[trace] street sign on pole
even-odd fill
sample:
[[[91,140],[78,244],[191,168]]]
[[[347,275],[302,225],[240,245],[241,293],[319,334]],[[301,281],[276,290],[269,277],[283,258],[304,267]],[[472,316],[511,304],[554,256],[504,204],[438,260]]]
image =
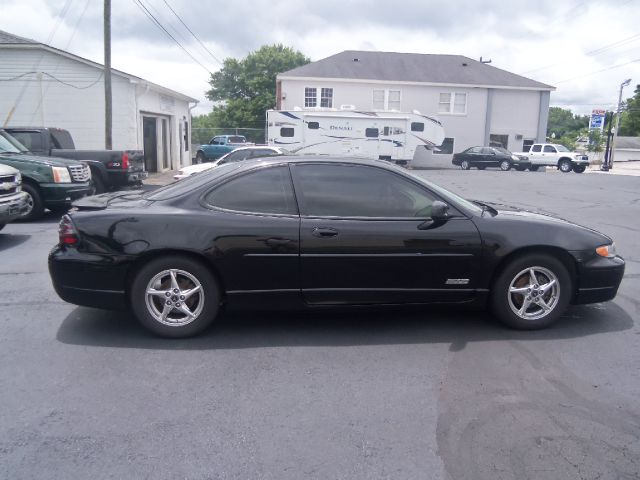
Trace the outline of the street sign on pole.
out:
[[[606,111],[601,109],[593,109],[591,115],[589,125],[589,130],[594,130],[596,129],[602,132],[604,128],[604,123]]]

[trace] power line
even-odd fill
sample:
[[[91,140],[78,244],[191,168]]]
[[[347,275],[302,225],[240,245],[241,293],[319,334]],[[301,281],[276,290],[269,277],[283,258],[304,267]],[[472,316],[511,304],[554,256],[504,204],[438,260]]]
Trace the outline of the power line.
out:
[[[98,83],[101,79],[103,75],[103,72],[93,81],[89,84],[85,86],[77,86],[60,79],[54,75],[47,72],[30,71],[14,77],[8,78],[1,78],[0,82],[9,81],[15,81],[30,75],[43,74],[41,75],[46,76],[57,82],[75,89],[82,90],[90,88]]]
[[[186,24],[182,19],[175,11],[168,2],[167,0],[163,0],[166,6],[167,6],[180,22],[191,34],[209,54],[218,64],[222,66],[223,64],[209,49],[200,39]]]
[[[555,84],[562,83],[577,79],[582,78],[589,76],[606,71],[618,68],[632,63],[639,62],[640,58],[634,60],[620,64],[609,67],[582,75],[559,81],[554,82]]]
[[[144,5],[141,0],[133,0],[136,5],[141,8],[144,14],[159,28],[168,36],[195,62],[207,72],[211,75],[213,75],[211,71],[200,62],[173,36]]]

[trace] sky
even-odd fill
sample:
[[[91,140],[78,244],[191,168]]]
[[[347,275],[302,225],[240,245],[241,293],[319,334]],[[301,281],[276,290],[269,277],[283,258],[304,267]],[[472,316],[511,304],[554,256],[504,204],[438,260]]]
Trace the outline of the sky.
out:
[[[620,0],[612,2],[567,0],[451,0],[447,1],[417,0],[376,1],[372,0],[251,0],[247,1],[165,0],[112,0],[112,67],[186,94],[201,101],[193,114],[202,114],[211,111],[211,103],[205,97],[210,73],[219,69],[226,57],[241,58],[265,44],[281,43],[300,51],[313,60],[319,60],[344,50],[359,50],[464,55],[473,59],[491,59],[492,65],[557,87],[551,95],[551,105],[570,109],[583,115],[595,108],[615,108],[621,83],[629,78],[633,81],[624,91],[623,98],[631,97],[640,77],[640,0]],[[103,2],[99,0],[0,0],[0,30],[42,42],[103,64]],[[182,44],[182,49],[147,16],[141,4]]]

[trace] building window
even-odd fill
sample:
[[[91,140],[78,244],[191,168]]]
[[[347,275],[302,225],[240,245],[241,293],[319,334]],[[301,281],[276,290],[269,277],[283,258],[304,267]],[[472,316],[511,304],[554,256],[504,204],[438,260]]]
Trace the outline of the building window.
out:
[[[326,108],[333,108],[333,88],[329,88],[325,87],[321,88],[311,87],[305,87],[305,102],[304,104],[306,108],[312,108],[320,106]],[[318,103],[318,96],[320,99],[320,103]]]
[[[531,148],[531,146],[534,144],[534,140],[524,140],[523,143],[523,147],[522,151],[525,152],[529,152]]]
[[[305,107],[316,107],[317,105],[317,90],[316,88],[312,88],[306,87],[305,90]]]
[[[452,154],[454,149],[454,138],[446,137],[448,138],[445,138],[440,146],[434,148],[434,154]]]
[[[400,111],[401,107],[401,91],[399,90],[373,89],[372,106],[373,110],[389,110]]]
[[[333,104],[333,88],[321,88],[321,107],[332,108]]]
[[[458,93],[448,92],[446,93],[440,93],[439,99],[438,112],[446,114],[466,114],[466,109],[467,93]]]
[[[494,134],[490,134],[490,146],[493,147],[501,147],[507,149],[508,147],[508,141],[509,137],[508,135]]]

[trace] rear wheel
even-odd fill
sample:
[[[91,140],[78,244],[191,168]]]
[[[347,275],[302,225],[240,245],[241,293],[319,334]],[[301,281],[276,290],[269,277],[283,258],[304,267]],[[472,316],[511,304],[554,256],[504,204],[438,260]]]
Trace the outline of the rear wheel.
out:
[[[529,167],[529,170],[533,172],[534,172],[538,171],[539,167],[538,165],[533,165]]]
[[[573,171],[576,173],[582,173],[586,170],[586,166],[582,165],[574,165],[573,167]]]
[[[465,170],[469,170],[471,167],[469,161],[465,160],[463,160],[460,165],[461,169]]]
[[[562,159],[558,164],[558,169],[564,173],[566,173],[571,172],[572,168],[572,163],[570,160],[566,159]]]
[[[199,151],[196,155],[196,162],[197,164],[201,164],[205,162],[206,160],[205,156],[203,152]]]
[[[96,175],[93,179],[93,190],[92,194],[100,194],[105,192],[106,190],[105,182],[102,179],[102,178]]]
[[[192,258],[175,255],[152,260],[141,268],[134,278],[130,294],[131,305],[136,316],[147,329],[158,335],[169,338],[182,338],[198,334],[210,325],[218,313],[220,300],[219,289],[215,278],[208,268]]]
[[[572,287],[572,281],[566,267],[557,258],[544,254],[527,254],[514,260],[506,266],[495,281],[491,294],[492,307],[495,313],[503,323],[513,328],[529,330],[544,328],[555,322],[560,316],[570,302]]]
[[[22,189],[27,195],[27,211],[19,218],[22,220],[29,221],[34,220],[42,216],[44,212],[44,206],[40,192],[37,188],[27,183],[22,183]]]
[[[500,164],[500,169],[503,171],[507,171],[511,169],[511,163],[507,160],[502,160]]]

